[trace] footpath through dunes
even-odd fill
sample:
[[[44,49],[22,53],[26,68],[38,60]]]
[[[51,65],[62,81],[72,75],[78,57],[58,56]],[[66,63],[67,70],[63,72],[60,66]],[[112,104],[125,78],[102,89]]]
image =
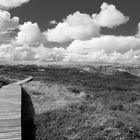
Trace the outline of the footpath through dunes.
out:
[[[8,86],[3,86],[0,90],[0,140],[21,140],[21,88],[20,84],[26,83],[27,82],[33,79],[30,77],[26,79],[12,84],[6,85]]]

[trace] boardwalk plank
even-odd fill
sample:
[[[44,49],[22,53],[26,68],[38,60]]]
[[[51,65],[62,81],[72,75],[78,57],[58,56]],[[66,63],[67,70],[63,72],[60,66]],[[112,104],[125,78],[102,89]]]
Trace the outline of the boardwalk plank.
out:
[[[16,83],[5,86],[1,89],[0,90],[0,140],[21,140],[21,89],[20,84],[22,84],[31,80],[33,78],[31,77],[28,78],[22,81],[16,82]]]

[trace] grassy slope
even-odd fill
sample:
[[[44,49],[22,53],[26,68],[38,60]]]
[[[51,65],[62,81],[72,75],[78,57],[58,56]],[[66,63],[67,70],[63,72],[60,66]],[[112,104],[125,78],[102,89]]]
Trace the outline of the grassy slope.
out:
[[[140,138],[140,78],[132,75],[126,72],[110,71],[98,71],[101,69],[96,70],[93,72],[87,72],[75,67],[53,67],[39,68],[35,66],[25,66],[20,66],[7,67],[3,72],[1,69],[1,74],[14,78],[18,77],[23,78],[29,75],[35,76],[35,81],[24,86],[29,90],[36,109],[40,113],[35,115],[35,121],[37,129],[36,134],[36,140],[139,140]],[[53,107],[49,104],[53,102]],[[10,72],[16,73],[11,75]],[[40,81],[39,83],[36,81]]]
[[[60,109],[53,111],[47,112],[36,117],[36,122],[38,126],[37,129],[37,139],[61,140],[65,139],[82,140],[124,140],[136,140],[140,139],[140,81],[134,76],[130,75],[126,73],[117,73],[113,76],[98,74],[83,73],[73,72],[70,75],[66,72],[62,72],[66,75],[59,79],[59,76],[59,75],[53,77],[57,77],[60,82],[65,81],[64,82],[68,89],[76,94],[80,94],[83,90],[86,94],[83,102],[79,104],[79,103],[71,105],[68,108]]]

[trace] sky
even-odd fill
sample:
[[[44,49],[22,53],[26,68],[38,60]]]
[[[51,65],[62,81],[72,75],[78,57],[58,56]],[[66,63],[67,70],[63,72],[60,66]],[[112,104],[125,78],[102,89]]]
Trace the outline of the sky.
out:
[[[126,62],[132,63],[136,63],[140,61],[140,22],[139,7],[140,3],[139,0],[70,0],[48,0],[0,0],[0,60],[13,61],[26,62],[24,61],[45,62],[118,62],[122,63]]]
[[[56,1],[58,0],[31,0],[29,3],[17,8],[10,10],[10,11],[13,16],[17,15],[16,16],[20,17],[20,22],[23,23],[26,21],[28,21],[37,22],[39,25],[41,30],[45,31],[48,27],[52,27],[47,23],[52,20],[60,21],[68,15],[73,13],[77,11],[81,11],[79,12],[90,14],[97,13],[100,11],[100,7],[103,2],[106,2],[110,4],[114,4],[121,12],[126,14],[127,16],[131,17],[131,20],[126,25],[122,25],[122,27],[118,27],[118,29],[116,30],[103,30],[104,35],[105,34],[126,35],[131,35],[136,32],[136,27],[138,23],[140,20],[139,9],[140,1],[138,0],[91,0],[59,0],[59,2]]]

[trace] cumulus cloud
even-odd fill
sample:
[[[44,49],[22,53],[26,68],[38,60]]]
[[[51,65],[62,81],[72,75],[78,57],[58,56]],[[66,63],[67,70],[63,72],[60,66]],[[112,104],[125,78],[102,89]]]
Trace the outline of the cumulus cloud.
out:
[[[93,38],[91,37],[95,37],[99,36],[100,29],[94,22],[91,16],[87,14],[84,14],[79,12],[75,12],[74,14],[67,16],[67,18],[63,20],[63,22],[58,23],[55,28],[51,29],[48,29],[48,31],[44,33],[47,37],[48,41],[57,42],[65,42],[75,40],[85,40]]]
[[[140,60],[140,39],[136,38],[133,36],[127,36],[129,37],[121,36],[102,36],[98,38],[92,38],[91,40],[83,41],[77,40],[72,42],[72,43],[67,49],[67,54],[65,58],[65,61],[75,61],[84,62],[82,61],[91,62],[96,62],[100,61],[107,62],[111,62],[132,61],[132,62]]]
[[[55,20],[53,20],[49,22],[52,26],[53,25],[57,24],[57,21]]]
[[[63,60],[65,56],[65,52],[66,50],[64,48],[60,47],[61,48],[56,47],[52,48],[47,48],[42,45],[41,45],[33,51],[37,52],[36,53],[36,56],[35,57],[39,60],[37,61],[46,62],[54,62],[63,61]]]
[[[138,38],[140,38],[140,23],[138,23],[138,28],[137,26],[138,30],[136,36]]]
[[[15,44],[9,45],[11,44],[5,44],[0,47],[0,58],[4,58],[10,60],[23,61],[27,61],[52,62],[57,62],[61,61],[66,62],[121,62],[125,63],[130,62],[134,63],[136,62],[140,62],[140,39],[133,36],[127,36],[129,37],[121,36],[112,36],[108,35],[110,36],[102,36],[97,38],[93,38],[90,40],[83,41],[77,40],[73,41],[66,49],[60,47],[60,48],[56,47],[50,48],[44,47],[43,43],[37,47],[33,47],[26,45],[18,46]]]
[[[11,18],[11,14],[7,11],[0,10],[0,32],[5,32],[9,30],[12,30],[18,27],[19,25],[19,19],[20,18],[16,17]]]
[[[31,0],[0,0],[0,8],[3,9],[9,9],[14,8],[20,6],[25,3],[29,2]]]
[[[6,34],[17,28],[19,29],[15,39],[9,41],[9,37],[6,43],[1,43],[0,48],[0,59],[10,60],[17,61],[26,61],[53,62],[64,61],[69,62],[73,61],[78,62],[131,62],[135,63],[136,62],[140,62],[140,22],[138,25],[138,33],[134,36],[125,36],[103,35],[100,34],[101,27],[105,27],[112,28],[124,23],[130,19],[125,16],[113,5],[108,5],[107,3],[103,3],[101,7],[101,12],[98,14],[93,14],[92,16],[78,12],[76,12],[66,17],[62,22],[58,23],[54,20],[49,23],[57,25],[53,28],[48,30],[42,33],[37,23],[27,22],[19,26],[19,17],[13,17],[13,19],[8,11],[0,11],[0,43],[4,39],[3,34],[7,35]],[[66,47],[57,47],[58,43],[62,43],[62,45],[70,40],[72,43]],[[55,46],[47,47],[49,43],[55,44]],[[57,43],[52,43],[54,42],[59,42]],[[51,42],[44,42],[49,41]]]
[[[101,6],[101,10],[99,14],[95,14],[95,12],[91,17],[90,15],[78,12],[75,12],[75,13],[68,16],[63,21],[63,22],[58,23],[54,28],[50,29],[44,33],[49,41],[55,42],[59,42],[60,43],[75,40],[87,40],[93,38],[91,37],[96,37],[100,36],[100,28],[103,27],[112,28],[120,25],[126,23],[129,19],[129,17],[120,12],[114,5],[110,5],[106,3],[103,3]],[[55,21],[51,21],[52,24],[56,24],[56,22]]]
[[[42,43],[43,36],[41,32],[37,23],[27,22],[26,22],[22,25],[20,25],[19,30],[20,30],[17,35],[17,43],[22,44],[27,44],[33,46],[39,46],[40,44],[41,43]]]
[[[72,62],[110,62],[115,63],[113,62],[126,63],[131,63],[140,62],[140,51],[136,50],[138,51],[130,50],[124,53],[117,52],[113,52],[109,54],[108,54],[103,50],[94,52],[84,55],[83,55],[75,53],[69,53],[65,58],[63,61]]]
[[[100,26],[102,27],[106,27],[111,28],[118,26],[125,23],[129,20],[129,17],[124,15],[124,14],[117,9],[116,8],[115,6],[111,4],[112,5],[106,4],[108,3],[103,3],[101,6],[101,10],[99,14],[93,14],[93,18],[95,19],[95,23]]]
[[[56,48],[58,47],[51,48],[47,48],[42,45],[44,44],[42,44],[38,47],[35,48],[27,45],[19,46],[15,45],[17,44],[11,43],[13,44],[5,44],[1,45],[0,50],[0,59],[6,60],[17,61],[31,61],[48,62],[55,62],[62,61],[64,58],[65,53],[65,49],[63,48]]]
[[[110,53],[114,52],[114,51],[122,53],[127,51],[131,49],[137,50],[140,49],[140,39],[136,38],[133,36],[118,36],[108,35],[104,35],[106,36],[102,36],[97,38],[93,38],[90,40],[83,41],[77,40],[73,41],[69,47],[67,49],[68,51],[73,52],[84,54],[97,51],[104,50],[106,51],[104,52]]]
[[[8,60],[13,61],[31,61],[35,60],[33,61],[37,60],[35,56],[36,56],[36,54],[31,47],[26,46],[18,47],[13,44],[3,44],[0,48],[0,59]]]
[[[0,10],[0,44],[6,43],[10,42],[13,38],[14,40],[14,33],[15,29],[17,29],[19,25],[19,18],[17,17],[11,17],[11,14],[7,11]]]

